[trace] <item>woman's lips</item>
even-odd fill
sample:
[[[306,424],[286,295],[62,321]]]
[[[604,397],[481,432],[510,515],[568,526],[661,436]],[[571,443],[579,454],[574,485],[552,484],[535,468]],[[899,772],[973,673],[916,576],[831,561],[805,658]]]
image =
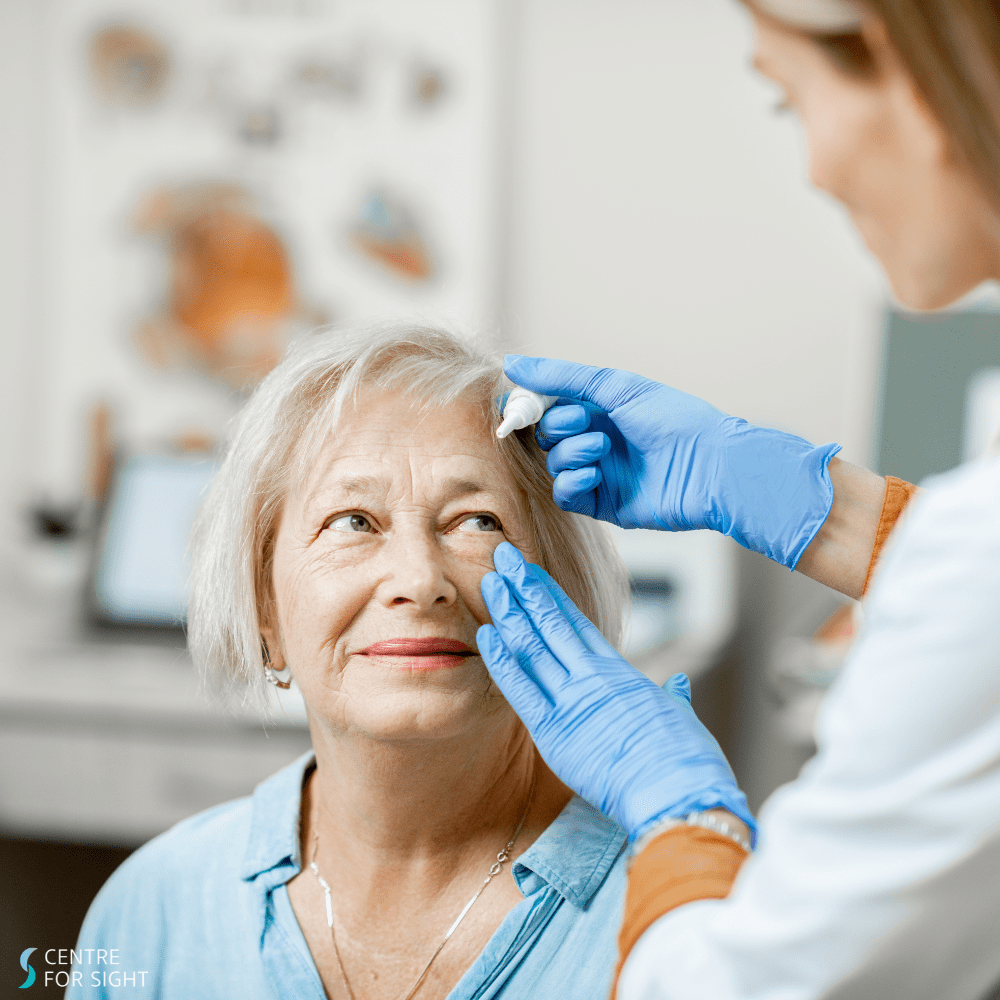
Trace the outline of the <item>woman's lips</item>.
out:
[[[412,670],[425,670],[459,665],[465,658],[479,655],[478,651],[458,640],[436,637],[430,638],[400,638],[385,640],[373,644],[360,651],[358,655],[396,659],[400,667]]]
[[[463,642],[452,639],[433,637],[431,638],[398,638],[386,640],[371,645],[360,651],[361,655],[386,656],[421,656],[445,654],[472,656],[478,655],[478,651],[473,649]]]

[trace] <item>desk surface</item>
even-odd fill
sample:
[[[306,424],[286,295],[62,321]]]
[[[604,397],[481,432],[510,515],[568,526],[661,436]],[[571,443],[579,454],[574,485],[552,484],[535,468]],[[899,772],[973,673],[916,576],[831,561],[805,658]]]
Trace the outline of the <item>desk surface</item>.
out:
[[[256,784],[310,748],[304,705],[294,689],[284,694],[266,728],[263,713],[208,694],[183,647],[158,644],[138,634],[113,640],[90,636],[80,624],[78,588],[41,587],[7,577],[0,581],[0,639],[6,654],[0,662],[0,754],[6,765],[0,772],[0,830],[17,836],[136,845],[200,809],[250,793]]]
[[[89,634],[80,621],[78,594],[72,590],[53,591],[21,585],[7,577],[0,582],[0,638],[7,653],[0,663],[0,718],[45,712],[62,716],[75,715],[144,719],[150,722],[210,722],[216,725],[260,728],[265,714],[240,705],[239,700],[212,694],[195,671],[189,655],[180,644],[169,645],[141,633],[110,638],[105,634]],[[301,728],[307,724],[301,697],[294,690],[282,696],[268,725]]]

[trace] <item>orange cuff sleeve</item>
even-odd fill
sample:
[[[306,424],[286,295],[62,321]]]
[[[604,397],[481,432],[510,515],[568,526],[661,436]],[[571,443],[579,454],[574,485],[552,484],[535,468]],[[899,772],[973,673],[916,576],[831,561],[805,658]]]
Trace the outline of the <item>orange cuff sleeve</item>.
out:
[[[891,476],[886,478],[887,488],[873,549],[864,584],[862,594],[868,590],[874,570],[883,548],[897,521],[914,494],[919,491],[917,486]]]
[[[683,824],[671,828],[655,839],[633,860],[629,872],[623,922],[619,936],[619,960],[612,997],[617,987],[617,981],[625,960],[638,939],[650,925],[673,908],[694,900],[726,897],[748,853],[731,839],[703,828]]]

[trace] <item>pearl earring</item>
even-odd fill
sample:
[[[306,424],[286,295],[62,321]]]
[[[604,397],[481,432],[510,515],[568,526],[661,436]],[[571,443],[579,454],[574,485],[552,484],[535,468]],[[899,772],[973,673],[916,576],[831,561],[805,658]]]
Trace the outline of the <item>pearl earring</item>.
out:
[[[290,689],[290,680],[284,681],[278,678],[275,673],[271,660],[266,642],[262,642],[262,651],[264,659],[264,671],[267,682],[280,689]],[[286,666],[282,665],[278,670],[284,670]]]

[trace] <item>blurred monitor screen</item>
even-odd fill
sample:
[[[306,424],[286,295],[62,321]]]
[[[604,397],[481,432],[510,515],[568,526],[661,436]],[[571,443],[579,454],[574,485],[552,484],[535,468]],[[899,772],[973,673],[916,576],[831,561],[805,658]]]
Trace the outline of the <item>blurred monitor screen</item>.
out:
[[[117,467],[104,513],[92,590],[96,617],[115,624],[159,627],[180,627],[186,618],[189,567],[187,555],[193,521],[216,467],[207,455],[143,453],[130,456]]]

